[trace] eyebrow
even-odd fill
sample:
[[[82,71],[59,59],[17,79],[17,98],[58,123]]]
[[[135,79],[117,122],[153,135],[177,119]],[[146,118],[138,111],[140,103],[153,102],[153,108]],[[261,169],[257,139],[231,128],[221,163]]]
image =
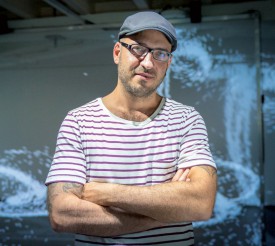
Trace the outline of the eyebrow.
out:
[[[156,50],[161,50],[166,52],[171,53],[171,52],[164,48],[158,47],[160,48],[153,48],[149,47],[144,43],[135,41],[136,43],[137,44],[151,49]]]

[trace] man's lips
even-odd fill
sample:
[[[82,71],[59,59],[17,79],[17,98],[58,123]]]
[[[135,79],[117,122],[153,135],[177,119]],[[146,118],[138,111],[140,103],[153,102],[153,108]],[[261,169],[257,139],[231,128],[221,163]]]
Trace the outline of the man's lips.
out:
[[[155,77],[151,74],[147,73],[135,73],[135,74],[148,79],[153,78]]]

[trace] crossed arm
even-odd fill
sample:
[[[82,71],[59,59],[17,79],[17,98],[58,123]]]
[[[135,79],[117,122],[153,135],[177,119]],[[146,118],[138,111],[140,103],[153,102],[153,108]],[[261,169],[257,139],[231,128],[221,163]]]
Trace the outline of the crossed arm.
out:
[[[84,190],[82,198],[88,201],[107,207],[113,206],[132,213],[135,213],[146,216],[165,223],[172,223],[203,220],[207,220],[211,217],[215,199],[216,189],[216,170],[209,166],[199,166],[191,168],[189,175],[188,173],[189,182],[173,182],[150,186],[132,186],[104,183],[89,183],[84,186]]]
[[[162,223],[145,216],[128,213],[119,209],[110,207],[104,207],[88,201],[81,199],[81,195],[83,190],[83,185],[72,183],[58,183],[54,184],[50,184],[48,188],[48,206],[50,222],[53,229],[58,232],[67,232],[98,236],[113,236],[136,232],[146,230],[155,227],[160,226]]]
[[[84,186],[71,183],[60,183],[48,185],[48,205],[51,224],[54,230],[59,231],[63,231],[98,236],[112,236],[142,231],[174,222],[204,220],[210,218],[214,205],[216,190],[216,169],[206,166],[191,167],[191,170],[179,170],[174,177],[172,182],[151,186],[143,187],[104,183],[89,183]]]

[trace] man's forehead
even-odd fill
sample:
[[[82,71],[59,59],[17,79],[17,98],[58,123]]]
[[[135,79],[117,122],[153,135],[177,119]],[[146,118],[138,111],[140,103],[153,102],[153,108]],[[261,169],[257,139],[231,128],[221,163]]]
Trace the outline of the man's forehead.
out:
[[[157,30],[153,30],[149,29],[150,30],[146,30],[133,34],[134,35],[125,36],[125,38],[128,38],[134,41],[138,42],[142,44],[146,44],[151,42],[151,41],[157,46],[161,45],[160,49],[161,48],[169,48],[170,51],[172,47],[172,46],[170,42],[166,36],[161,32]]]

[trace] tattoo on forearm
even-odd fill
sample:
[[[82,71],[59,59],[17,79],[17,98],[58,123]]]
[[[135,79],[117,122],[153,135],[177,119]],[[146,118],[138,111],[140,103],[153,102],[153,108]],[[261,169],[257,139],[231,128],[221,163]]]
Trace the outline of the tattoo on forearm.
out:
[[[48,186],[47,199],[47,205],[49,213],[53,212],[52,211],[52,204],[53,202],[56,198],[58,196],[64,192],[73,194],[79,197],[80,197],[82,193],[83,185],[74,183],[53,183]]]
[[[63,184],[62,188],[65,193],[72,193],[78,196],[80,196],[80,195],[82,191],[83,185],[75,183],[64,183],[64,186]]]
[[[216,169],[208,166],[198,166],[203,169],[211,176],[215,176],[217,172]]]

